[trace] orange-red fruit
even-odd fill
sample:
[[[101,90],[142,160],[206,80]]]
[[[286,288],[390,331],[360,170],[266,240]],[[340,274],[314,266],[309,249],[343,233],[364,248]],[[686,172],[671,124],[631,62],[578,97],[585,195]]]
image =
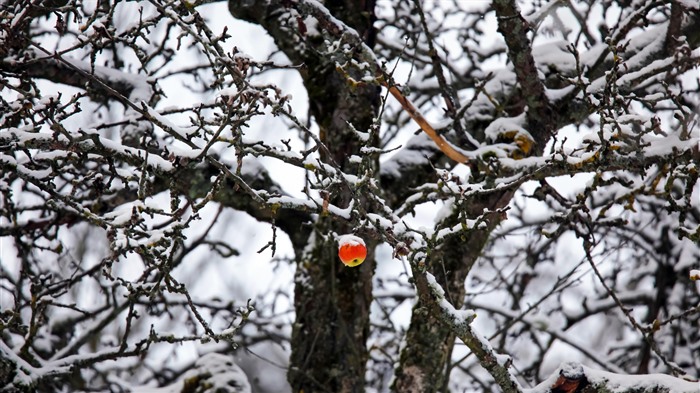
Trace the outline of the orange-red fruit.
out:
[[[360,265],[365,260],[367,253],[367,248],[362,239],[353,235],[346,235],[339,238],[339,247],[338,254],[340,259],[346,266],[353,267]]]

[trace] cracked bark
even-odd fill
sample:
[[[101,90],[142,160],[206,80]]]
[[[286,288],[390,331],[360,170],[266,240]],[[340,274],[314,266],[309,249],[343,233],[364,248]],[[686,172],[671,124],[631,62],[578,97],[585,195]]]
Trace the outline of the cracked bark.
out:
[[[400,363],[392,390],[399,392],[435,392],[444,390],[449,380],[449,373],[446,368],[457,336],[450,326],[441,321],[439,313],[431,311],[434,301],[421,295],[414,307],[409,329],[406,336],[406,344],[400,358]],[[427,269],[435,274],[436,281],[446,290],[446,297],[455,308],[459,309],[464,304],[465,290],[464,283],[469,272],[480,255],[489,238],[490,233],[500,222],[502,218],[493,213],[488,220],[488,226],[483,229],[472,229],[466,237],[456,236],[445,242],[442,247],[429,255],[426,261]],[[467,203],[467,217],[472,219],[482,214],[485,209],[493,210],[506,206],[514,191],[506,191],[491,194],[478,198],[474,198]],[[455,225],[459,211],[456,211],[448,222]]]
[[[521,14],[514,0],[495,0],[493,4],[498,20],[498,30],[504,38],[508,49],[508,57],[513,65],[514,69],[524,102],[527,107],[527,128],[535,140],[537,153],[541,154],[547,141],[554,131],[556,123],[553,119],[553,112],[550,107],[550,103],[545,94],[544,85],[539,78],[538,70],[531,52],[531,44],[527,34],[529,26]]]
[[[411,322],[396,379],[393,387],[396,392],[411,391],[432,392],[445,390],[449,375],[446,365],[451,355],[456,335],[450,326],[440,322],[439,317],[435,312],[427,313],[427,323],[425,309],[430,307],[430,299],[420,298],[413,310]],[[527,36],[527,24],[520,14],[514,1],[498,0],[493,3],[499,19],[499,29],[506,41],[509,59],[514,63],[517,79],[528,109],[527,117],[528,127],[536,143],[535,152],[540,153],[554,129],[550,106],[544,92],[544,85],[539,79]],[[443,245],[442,249],[427,258],[427,263],[430,271],[444,273],[435,275],[438,282],[450,296],[450,302],[457,308],[462,307],[465,293],[464,281],[488,240],[490,233],[501,221],[493,216],[486,229],[473,229],[466,238],[452,238]],[[472,219],[483,213],[485,209],[493,210],[507,205],[515,190],[508,190],[467,201],[464,205],[468,207],[467,217]],[[455,212],[451,220],[455,221],[459,212]]]
[[[293,328],[291,361],[288,379],[294,391],[360,392],[364,390],[364,376],[368,354],[366,343],[369,332],[369,310],[371,302],[371,286],[374,269],[373,249],[376,243],[368,242],[368,259],[357,268],[347,268],[339,264],[334,234],[352,233],[352,225],[321,216],[313,225],[308,248],[295,246],[297,269],[295,280],[295,299],[296,321]],[[355,173],[356,169],[349,162],[349,156],[359,153],[361,144],[347,123],[362,131],[367,131],[376,115],[379,101],[379,89],[375,86],[351,87],[340,73],[336,71],[334,61],[317,55],[317,48],[324,44],[319,37],[310,37],[304,42],[285,28],[285,23],[304,23],[289,20],[284,5],[273,3],[266,7],[230,0],[229,7],[234,16],[259,24],[269,32],[277,44],[293,62],[305,64],[301,74],[309,96],[310,110],[320,129],[320,139],[329,151],[321,150],[321,158],[324,162],[336,165],[346,173]],[[374,1],[328,1],[325,5],[333,15],[355,29],[370,47],[373,42],[374,31],[372,25]],[[330,189],[330,202],[344,208],[350,201],[350,189]],[[378,147],[378,140],[371,143]]]

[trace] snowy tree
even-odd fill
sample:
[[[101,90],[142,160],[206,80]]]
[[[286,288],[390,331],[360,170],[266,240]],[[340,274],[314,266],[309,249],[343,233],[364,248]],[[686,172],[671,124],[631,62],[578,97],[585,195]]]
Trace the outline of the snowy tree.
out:
[[[139,1],[11,0],[0,7],[0,391],[258,392],[445,392],[449,391],[558,392],[698,392],[700,368],[700,225],[699,146],[700,76],[700,6],[696,0],[494,0],[490,1],[150,0]],[[346,234],[362,238],[369,253],[361,265],[347,268],[338,258],[338,240]]]

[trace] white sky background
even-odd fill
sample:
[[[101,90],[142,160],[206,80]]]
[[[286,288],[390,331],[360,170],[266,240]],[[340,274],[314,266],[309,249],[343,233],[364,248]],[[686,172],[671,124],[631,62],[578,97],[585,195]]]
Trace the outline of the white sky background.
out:
[[[186,283],[195,297],[206,298],[215,297],[232,298],[243,306],[246,299],[270,294],[275,289],[292,290],[293,266],[285,262],[270,264],[270,252],[256,253],[271,239],[272,233],[269,225],[256,222],[245,214],[227,209],[219,220],[228,225],[219,225],[212,235],[230,242],[239,250],[240,256],[223,259],[202,246],[191,254],[174,275]],[[226,25],[231,36],[223,45],[230,48],[235,45],[244,53],[257,60],[266,60],[274,50],[274,43],[261,27],[236,20],[231,16],[225,2],[198,7],[196,11],[209,20],[213,32],[220,33]],[[299,76],[294,70],[271,70],[258,77],[266,83],[275,83],[284,93],[293,95],[292,105],[299,119],[307,118],[308,101]],[[269,117],[257,117],[245,132],[250,139],[261,139],[273,145],[281,145],[280,140],[291,139],[294,147],[302,146],[296,131],[288,131],[289,127],[281,119]],[[302,197],[303,173],[275,160],[265,159],[261,162],[284,190],[296,197]],[[377,270],[375,279],[407,278],[401,274],[407,270],[399,260],[391,258],[391,251],[386,245],[377,249]],[[214,100],[216,91],[209,96],[198,96],[181,87],[177,81],[160,84],[169,98],[162,105],[190,105],[189,100]],[[186,344],[177,348],[176,357],[164,351],[160,360],[157,352],[152,353],[153,365],[163,361],[181,364],[196,358],[201,350],[192,344]],[[425,204],[418,209],[415,217],[406,219],[414,227],[431,227],[442,205]],[[587,175],[556,179],[549,182],[564,194],[572,195],[587,182]],[[0,237],[0,260],[4,266],[18,265],[10,239]],[[573,360],[581,355],[562,344],[561,351],[551,351],[551,359],[546,359],[552,370],[563,360]],[[282,231],[277,232],[277,257],[292,257],[291,245]],[[410,315],[410,304],[406,302],[391,315],[398,326],[407,326]],[[207,226],[216,209],[212,203],[201,215],[205,218],[188,231],[194,237]],[[141,271],[140,263],[132,258],[114,267],[126,275]],[[562,248],[558,259],[579,262],[583,256],[570,248]],[[492,321],[478,317],[474,323],[478,330],[485,333],[495,331]],[[536,217],[547,212],[545,208],[518,196],[520,202],[528,202],[528,213]],[[484,21],[493,37],[493,42],[503,42],[497,34],[494,15],[490,14]],[[581,137],[572,126],[564,131],[572,145],[578,145]],[[83,229],[78,226],[61,234],[67,245],[76,241],[70,239]],[[586,329],[583,323],[576,335],[584,342],[587,333],[594,334],[599,328]],[[410,70],[406,64],[398,67],[397,80],[404,81]],[[403,144],[413,134],[408,131],[395,140],[388,148]],[[426,115],[434,124],[442,121],[437,110]],[[568,293],[563,301],[578,305],[581,301]],[[94,261],[99,260],[101,242],[91,251]],[[168,196],[163,194],[153,198],[157,203],[169,203]],[[272,59],[280,63],[289,63],[279,52]],[[458,345],[455,354],[456,359],[465,354],[464,348]],[[468,1],[476,7],[482,7],[490,1]],[[280,310],[290,306],[285,299],[280,299]],[[521,356],[527,356],[528,343],[523,343]],[[8,299],[0,299],[0,308],[8,307]],[[391,6],[390,1],[379,1],[378,7]],[[117,16],[116,21],[132,20],[127,14],[121,19]],[[533,186],[525,185],[524,192],[532,192]],[[505,62],[501,64],[488,64],[498,70]],[[173,325],[172,321],[164,321],[164,327]],[[267,354],[272,357],[279,361],[279,354]],[[596,325],[606,321],[597,320],[589,322]],[[291,322],[291,314],[281,317]],[[587,282],[583,286],[590,288],[594,282]],[[563,19],[567,17],[565,12],[558,12]],[[458,173],[465,175],[461,168]]]

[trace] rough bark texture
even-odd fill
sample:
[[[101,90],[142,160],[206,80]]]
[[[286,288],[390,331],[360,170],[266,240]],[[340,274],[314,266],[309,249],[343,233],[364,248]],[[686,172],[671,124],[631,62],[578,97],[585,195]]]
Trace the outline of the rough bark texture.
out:
[[[310,255],[304,255],[302,250],[297,250],[297,254],[302,256],[297,269],[295,295],[296,322],[292,339],[293,348],[289,378],[294,391],[311,391],[356,392],[364,390],[364,378],[367,355],[366,341],[369,331],[369,308],[371,301],[372,276],[374,271],[373,244],[369,244],[368,259],[357,268],[348,268],[341,265],[337,256],[337,246],[332,233],[344,234],[352,231],[351,226],[322,218],[314,224],[314,234],[309,245],[312,249]],[[375,108],[367,103],[377,102],[377,93],[375,88],[362,88],[352,92],[331,65],[325,64],[322,73],[310,72],[314,77],[306,79],[307,87],[314,87],[310,92],[311,110],[319,125],[321,139],[329,149],[331,157],[322,154],[323,161],[337,164],[345,173],[353,173],[347,158],[359,152],[360,143],[353,135],[347,123],[351,123],[359,130],[367,130],[375,113]],[[340,189],[331,193],[331,203],[340,206],[348,206],[350,189]]]
[[[351,225],[322,217],[314,223],[307,249],[296,246],[297,266],[295,293],[296,320],[293,331],[289,380],[294,391],[360,392],[364,390],[364,376],[368,354],[366,343],[369,331],[369,313],[374,262],[373,254],[374,244],[368,244],[368,259],[358,268],[348,268],[341,265],[337,256],[337,246],[333,234],[351,233]],[[317,55],[317,46],[323,45],[321,37],[309,37],[303,45],[290,33],[270,19],[283,13],[285,5],[275,4],[265,7],[232,1],[228,4],[233,15],[263,25],[273,37],[280,48],[295,62],[304,64],[301,74],[309,96],[310,110],[320,130],[320,139],[329,150],[321,152],[321,159],[349,174],[358,171],[349,161],[350,156],[358,153],[362,145],[349,124],[357,130],[368,131],[376,114],[379,101],[379,89],[374,86],[350,86],[345,76],[336,70],[334,61]],[[371,47],[374,35],[372,24],[374,1],[327,1],[325,5],[334,16],[356,30]],[[337,206],[347,206],[354,191],[341,187],[329,190],[330,201]]]
[[[535,147],[538,153],[542,152],[545,144],[554,131],[556,122],[552,120],[553,114],[549,102],[545,94],[544,83],[540,80],[537,68],[531,50],[531,43],[527,35],[529,26],[519,11],[516,1],[512,0],[494,0],[493,6],[497,14],[499,31],[504,37],[508,50],[508,57],[513,65],[527,110],[527,128],[537,143]]]
[[[401,361],[394,387],[396,392],[411,391],[420,391],[424,392],[443,391],[449,378],[449,371],[446,367],[454,344],[455,332],[440,322],[436,313],[429,313],[426,299],[420,298],[414,308],[410,327],[406,339],[406,345],[401,355]],[[513,0],[493,1],[499,20],[499,31],[503,33],[508,47],[509,58],[515,67],[516,75],[528,109],[528,128],[531,132],[535,142],[535,152],[541,153],[546,142],[553,131],[555,123],[552,118],[549,104],[544,92],[544,85],[539,79],[527,36],[527,25]],[[495,215],[489,222],[487,228],[470,231],[468,238],[452,238],[440,249],[428,256],[427,264],[445,290],[449,301],[457,308],[462,306],[465,293],[464,281],[488,240],[490,233],[500,221]],[[513,194],[512,190],[467,201],[464,205],[467,209],[466,218],[475,219],[487,209],[494,210],[507,205]],[[453,221],[461,214],[457,210]],[[475,135],[482,134],[476,130]]]
[[[420,392],[443,391],[449,379],[449,371],[446,367],[451,356],[456,336],[454,331],[448,326],[442,323],[438,314],[430,310],[431,299],[419,297],[412,314],[411,323],[406,338],[406,344],[402,353],[393,389],[398,392]],[[435,275],[437,282],[446,290],[446,298],[458,309],[464,304],[466,277],[488,241],[490,232],[500,223],[502,217],[496,214],[492,214],[487,218],[488,224],[486,228],[472,230],[467,237],[456,236],[450,239],[440,248],[431,253],[426,260],[427,269]],[[456,211],[450,222],[456,225],[460,212],[470,219],[478,217],[486,209],[493,211],[506,205],[512,196],[512,192],[498,192],[478,199],[474,199],[465,205],[465,211]]]

